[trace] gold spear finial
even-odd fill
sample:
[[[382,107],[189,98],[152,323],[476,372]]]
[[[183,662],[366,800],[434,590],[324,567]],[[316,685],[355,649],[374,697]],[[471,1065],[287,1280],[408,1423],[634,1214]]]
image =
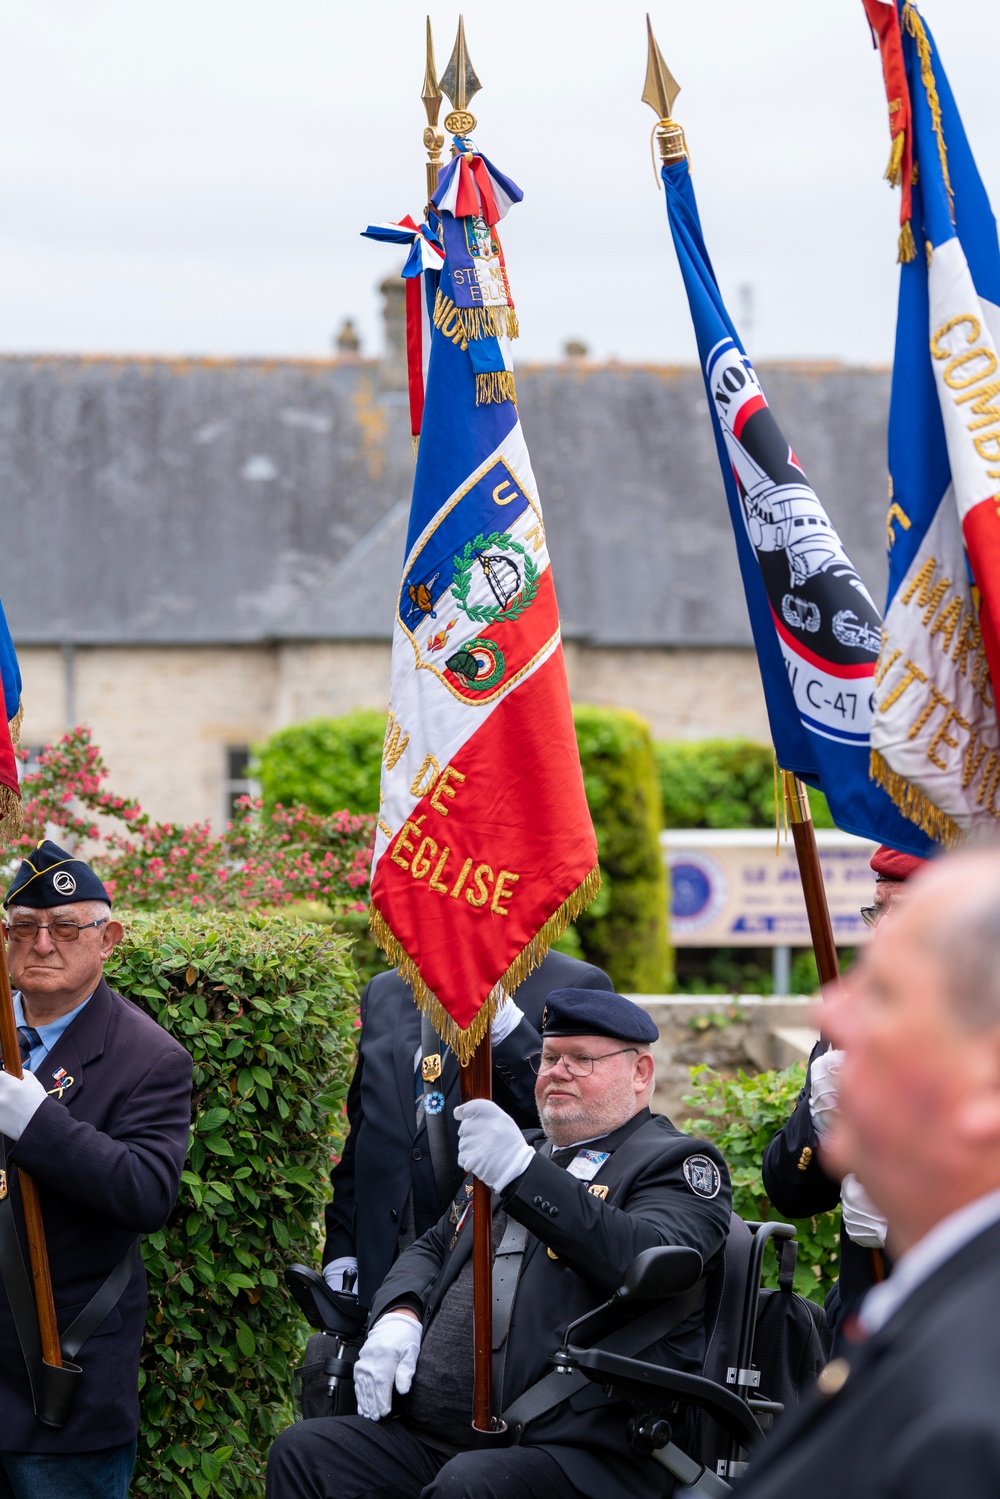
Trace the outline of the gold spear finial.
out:
[[[653,108],[658,117],[652,136],[658,143],[662,162],[667,164],[687,159],[688,153],[682,127],[672,117],[672,110],[680,88],[663,59],[652,29],[650,17],[647,12],[648,53],[647,68],[642,100]],[[659,186],[659,177],[654,154],[654,172]]]
[[[452,103],[452,110],[444,119],[444,128],[454,135],[465,136],[477,127],[476,117],[469,111],[468,106],[474,96],[482,87],[468,56],[464,26],[464,16],[460,15],[456,40],[449,62],[440,80],[440,87]]]
[[[423,142],[428,154],[426,169],[428,200],[432,197],[437,188],[442,152],[445,138],[444,133],[438,126],[438,119],[443,93],[437,81],[430,16],[426,20],[426,41],[425,74],[421,96],[428,122],[423,134]]]

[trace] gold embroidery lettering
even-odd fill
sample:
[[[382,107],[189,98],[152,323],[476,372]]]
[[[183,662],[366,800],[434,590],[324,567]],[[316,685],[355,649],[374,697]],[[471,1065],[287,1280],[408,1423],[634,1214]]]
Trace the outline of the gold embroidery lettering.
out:
[[[955,706],[950,706],[942,723],[929,744],[926,751],[928,758],[940,769],[944,771],[948,769],[947,763],[935,754],[935,750],[943,744],[955,749],[959,749],[959,741],[948,734],[948,729],[953,725],[968,732],[970,726],[969,722],[959,714]]]
[[[919,589],[918,606],[925,609],[922,623],[927,624],[940,605],[951,584],[951,580],[946,578],[931,586],[938,567],[937,558],[929,557],[902,596],[902,602],[908,605]]]
[[[509,480],[504,480],[495,487],[492,493],[493,501],[499,506],[505,506],[511,503],[517,496],[517,492],[510,483]],[[508,489],[512,491],[510,494],[503,497],[503,492]]]
[[[980,381],[986,379],[996,371],[997,361],[993,352],[982,345],[954,357],[945,368],[943,372],[945,383],[953,390],[966,390]],[[988,366],[977,370],[960,380],[955,377],[954,372],[969,362],[980,359],[988,361]]]
[[[490,906],[491,911],[502,916],[508,916],[508,908],[500,904],[501,900],[509,900],[514,893],[514,885],[521,878],[518,874],[502,869],[497,876],[493,899]]]
[[[995,815],[994,802],[998,779],[1000,779],[1000,756],[995,752],[991,752],[984,774],[977,800],[977,804]]]
[[[981,634],[975,610],[970,608],[963,619],[952,655],[952,659],[963,676],[968,675],[967,657],[970,651],[977,651],[981,644]]]
[[[429,836],[425,836],[412,860],[411,873],[415,879],[422,879],[429,871],[432,863],[439,851],[439,847],[436,841]]]
[[[466,891],[466,898],[470,905],[479,908],[485,905],[489,897],[489,891],[486,884],[487,879],[491,884],[493,880],[493,873],[491,868],[488,864],[482,863],[477,866],[473,877],[478,896],[470,889]]]
[[[899,658],[901,654],[901,650],[897,649],[886,659],[880,657],[876,664],[873,681],[875,686],[880,686],[888,672]]]
[[[467,779],[464,773],[459,772],[449,764],[441,773],[430,800],[430,805],[443,816],[448,816],[448,808],[439,800],[443,796],[453,800],[457,794],[457,788],[451,786],[452,779],[459,784],[463,784]]]
[[[1000,434],[995,431],[973,438],[973,444],[978,454],[986,462],[1000,462]]]
[[[414,779],[410,789],[412,795],[416,797],[423,797],[431,790],[440,772],[439,764],[433,755],[427,753]]]
[[[887,544],[891,548],[896,538],[893,523],[897,519],[904,530],[909,530],[911,526],[911,521],[897,502],[893,501],[889,507],[886,524],[887,538]]]
[[[915,739],[937,707],[950,708],[950,701],[937,690],[932,684],[930,690],[930,702],[925,707],[909,731],[908,738]]]
[[[421,830],[420,824],[424,821],[424,814],[420,817],[414,821],[407,820],[396,839],[394,846],[390,854],[391,859],[400,867],[408,870],[410,867],[409,862],[401,857],[401,851],[412,854],[415,846],[409,842],[409,833],[419,834]]]
[[[460,896],[473,863],[472,857],[466,859],[455,885],[450,892],[452,898],[458,899]]]
[[[916,665],[907,659],[905,663],[907,673],[902,680],[888,695],[879,706],[879,711],[884,712],[896,702],[913,682],[918,681],[926,683],[927,677]]]
[[[973,731],[965,755],[961,782],[963,791],[967,789],[975,777],[987,751],[987,745],[978,743],[978,731]]]
[[[941,644],[943,653],[947,654],[951,647],[952,640],[961,618],[962,612],[962,600],[956,596],[949,603],[946,608],[942,610],[931,626],[929,632],[932,637],[939,633],[943,636]]]
[[[973,401],[972,410],[981,420],[967,423],[967,430],[973,431],[1000,421],[1000,407],[990,404],[993,398],[1000,394],[1000,381],[996,381],[969,392],[956,398],[956,404]]]
[[[392,829],[380,818],[377,825],[380,831],[389,839],[393,837]]]
[[[450,848],[446,846],[441,853],[433,873],[429,881],[429,888],[439,893],[448,894],[448,885],[440,880],[451,852]]]
[[[533,541],[533,552],[539,551],[544,541],[544,530],[542,524],[538,523],[525,533],[525,541]]]
[[[970,325],[972,330],[965,340],[968,345],[972,344],[980,337],[981,327],[979,322],[973,315],[963,314],[951,318],[940,327],[933,335],[930,342],[930,351],[935,359],[942,360],[950,358],[953,351],[941,346],[941,340],[950,332],[964,323]]]
[[[383,759],[389,770],[393,769],[405,750],[410,737],[407,733],[401,737],[401,728],[390,711],[388,718],[386,733],[383,749]]]

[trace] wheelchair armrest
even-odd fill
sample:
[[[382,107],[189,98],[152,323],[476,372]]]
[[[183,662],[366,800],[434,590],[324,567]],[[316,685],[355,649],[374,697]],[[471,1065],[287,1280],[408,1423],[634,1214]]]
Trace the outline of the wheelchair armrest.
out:
[[[744,1401],[732,1392],[704,1377],[663,1367],[637,1359],[596,1349],[584,1349],[571,1346],[560,1355],[560,1362],[578,1369],[594,1382],[610,1386],[614,1395],[640,1406],[655,1392],[665,1399],[679,1399],[694,1404],[703,1410],[731,1437],[742,1447],[746,1448],[762,1436],[761,1428]]]

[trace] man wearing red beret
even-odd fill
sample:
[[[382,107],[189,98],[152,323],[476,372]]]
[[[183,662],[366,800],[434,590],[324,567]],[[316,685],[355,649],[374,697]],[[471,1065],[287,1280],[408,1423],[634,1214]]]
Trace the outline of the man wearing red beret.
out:
[[[831,1050],[829,1041],[821,1037],[810,1056],[806,1078],[791,1117],[766,1147],[761,1168],[765,1190],[778,1212],[799,1219],[834,1209],[839,1201],[843,1206],[840,1245],[840,1278],[826,1300],[826,1315],[835,1332],[846,1314],[885,1273],[885,1223],[854,1176],[841,1180],[829,1175],[819,1162],[819,1145],[830,1123],[837,1099],[837,1072],[844,1053]],[[906,895],[906,882],[929,862],[882,845],[869,861],[876,879],[874,903],[861,910],[866,924],[876,928]]]

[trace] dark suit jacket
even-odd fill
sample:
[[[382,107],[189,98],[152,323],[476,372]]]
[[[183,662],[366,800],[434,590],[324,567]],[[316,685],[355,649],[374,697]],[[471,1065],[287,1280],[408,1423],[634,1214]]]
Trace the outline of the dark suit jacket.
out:
[[[48,1097],[33,1117],[18,1142],[6,1141],[8,1163],[30,1174],[39,1185],[59,1328],[65,1331],[138,1235],[163,1228],[175,1203],[189,1134],[192,1063],[185,1049],[132,1003],[112,991],[103,978],[82,1013],[72,1021],[36,1072],[48,1090],[61,1067],[73,1080],[60,1099]],[[0,1284],[0,1451],[82,1453],[129,1442],[138,1432],[138,1363],[147,1303],[146,1275],[140,1258],[118,1305],[81,1350],[77,1360],[83,1369],[72,1413],[62,1431],[42,1427],[33,1414],[26,1372],[5,1292]],[[12,1180],[11,1192],[27,1265],[19,1187]]]
[[[762,1174],[765,1191],[778,1212],[794,1218],[804,1218],[835,1209],[840,1201],[840,1181],[826,1174],[819,1159],[819,1140],[809,1107],[812,1062],[829,1047],[828,1041],[820,1040],[811,1053],[804,1086],[797,1099],[793,1114],[768,1145],[763,1155]],[[827,1298],[826,1310],[829,1323],[836,1330],[845,1314],[853,1309],[876,1281],[875,1263],[871,1250],[855,1243],[842,1225],[840,1236],[840,1271],[838,1284]]]
[[[414,1086],[414,1055],[420,1043],[420,1015],[411,989],[394,970],[372,978],[362,996],[358,1058],[347,1101],[349,1132],[341,1159],[332,1171],[333,1201],[326,1207],[326,1242],[322,1263],[344,1255],[355,1255],[359,1263],[358,1297],[368,1306],[394,1260],[406,1200],[412,1191],[417,1236],[436,1224],[441,1212],[424,1125],[417,1131]],[[525,1059],[541,1047],[539,1033],[545,1001],[551,990],[564,987],[612,990],[611,980],[601,969],[552,951],[516,991],[515,999],[525,1016],[512,1034],[493,1051],[493,1097],[524,1129],[538,1126],[533,1074]],[[459,1067],[450,1050],[444,1057],[441,1083],[452,1158],[457,1162],[457,1126],[452,1113],[460,1101]]]
[[[613,1151],[589,1185],[542,1155],[498,1197],[508,1214],[530,1230],[510,1322],[501,1405],[503,1409],[547,1372],[569,1322],[603,1303],[621,1284],[627,1267],[641,1250],[664,1244],[684,1244],[698,1249],[709,1269],[719,1262],[730,1224],[731,1194],[727,1166],[714,1146],[679,1133],[667,1118],[644,1111],[602,1146]],[[652,1499],[666,1491],[665,1471],[651,1459],[636,1457],[629,1445],[625,1426],[632,1409],[608,1398],[597,1384],[591,1384],[527,1426],[523,1443],[548,1450],[586,1499]],[[402,1300],[421,1308],[428,1322],[472,1251],[471,1213],[457,1232],[450,1214],[400,1256],[379,1291],[372,1308],[372,1320]],[[656,1362],[698,1371],[704,1356],[704,1314],[698,1312],[645,1355]],[[683,1162],[693,1154],[711,1157],[722,1180],[717,1195],[710,1199],[695,1192],[684,1177]],[[602,1183],[610,1189],[604,1201],[588,1189]],[[533,1143],[542,1144],[541,1132],[533,1132]]]
[[[1000,1272],[1000,1225],[994,1225],[964,1247],[910,1295],[884,1329],[850,1352],[851,1373],[837,1394],[815,1394],[779,1420],[774,1434],[754,1457],[739,1490],[741,1499],[944,1499],[995,1499],[1000,1491]]]

